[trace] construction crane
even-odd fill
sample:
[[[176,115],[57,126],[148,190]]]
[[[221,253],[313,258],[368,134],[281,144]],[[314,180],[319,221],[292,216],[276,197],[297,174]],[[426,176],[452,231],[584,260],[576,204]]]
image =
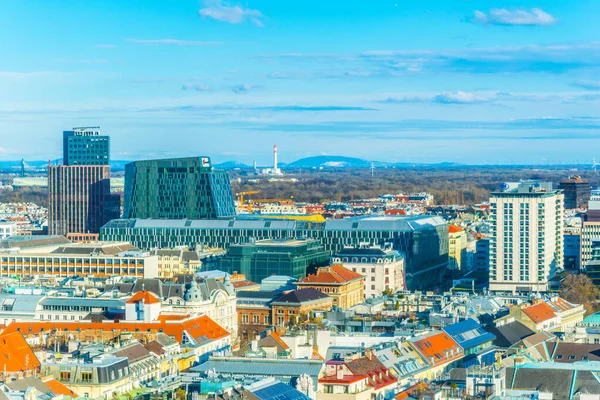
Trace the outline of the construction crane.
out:
[[[243,201],[245,200],[244,196],[256,194],[260,193],[260,190],[256,190],[254,191],[248,191],[237,193],[236,194],[239,200],[239,204],[240,206],[244,206],[245,202]]]

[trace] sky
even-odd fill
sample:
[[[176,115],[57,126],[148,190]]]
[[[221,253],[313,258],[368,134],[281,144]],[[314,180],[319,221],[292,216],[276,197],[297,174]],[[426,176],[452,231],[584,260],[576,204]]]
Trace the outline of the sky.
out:
[[[61,132],[76,126],[100,126],[103,133],[111,136],[113,160],[206,155],[218,162],[230,160],[267,165],[272,158],[272,146],[277,143],[280,161],[287,162],[313,155],[343,155],[387,162],[493,164],[590,163],[600,156],[600,33],[596,16],[600,14],[599,0],[503,0],[342,0],[248,0],[240,3],[217,0],[0,0],[0,160],[41,160],[61,158]]]

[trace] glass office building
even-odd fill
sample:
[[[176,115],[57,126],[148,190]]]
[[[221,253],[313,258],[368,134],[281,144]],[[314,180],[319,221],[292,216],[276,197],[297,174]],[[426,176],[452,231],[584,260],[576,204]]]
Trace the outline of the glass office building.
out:
[[[246,278],[255,282],[259,282],[272,275],[285,276],[301,279],[305,277],[310,273],[314,273],[318,267],[329,265],[330,253],[323,248],[319,241],[311,239],[306,240],[284,239],[282,240],[266,240],[253,243],[235,244],[230,247],[228,253],[219,260],[218,269],[232,274],[235,272],[245,274]]]
[[[235,216],[235,205],[228,175],[226,171],[216,171],[212,169],[209,157],[185,158],[139,161],[127,164],[125,170],[124,218],[188,219],[216,219],[231,218]]]
[[[110,165],[110,160],[109,152],[110,146],[110,140],[109,136],[100,134],[99,127],[80,127],[74,128],[70,131],[63,131],[63,165],[67,166],[86,165]]]
[[[101,229],[101,240],[128,241],[141,249],[170,248],[177,246],[193,246],[200,244],[228,249],[233,245],[265,239],[291,239],[304,238],[318,240],[326,251],[336,253],[346,247],[364,244],[380,245],[391,243],[393,248],[403,253],[406,261],[405,276],[408,289],[421,289],[430,287],[441,281],[448,263],[448,225],[441,217],[427,216],[379,216],[329,220],[323,223],[303,221],[281,220],[253,220],[243,219],[221,220],[164,220],[130,219],[113,220]]]

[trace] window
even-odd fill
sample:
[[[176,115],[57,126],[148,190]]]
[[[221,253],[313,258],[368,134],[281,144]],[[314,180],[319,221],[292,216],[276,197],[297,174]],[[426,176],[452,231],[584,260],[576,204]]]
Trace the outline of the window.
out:
[[[69,371],[61,371],[60,376],[61,381],[66,382],[70,381],[70,375],[71,375]]]
[[[82,372],[81,375],[81,381],[87,383],[93,382],[92,381],[92,372]]]

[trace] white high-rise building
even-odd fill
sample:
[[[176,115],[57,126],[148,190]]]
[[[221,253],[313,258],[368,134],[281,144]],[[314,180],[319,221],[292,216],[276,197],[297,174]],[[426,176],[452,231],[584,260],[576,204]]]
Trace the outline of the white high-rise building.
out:
[[[491,193],[492,234],[490,246],[490,291],[523,292],[543,292],[548,290],[549,282],[556,274],[556,269],[563,267],[563,229],[564,197],[561,190],[553,190],[551,182],[523,181],[514,183],[504,183],[500,191]]]

